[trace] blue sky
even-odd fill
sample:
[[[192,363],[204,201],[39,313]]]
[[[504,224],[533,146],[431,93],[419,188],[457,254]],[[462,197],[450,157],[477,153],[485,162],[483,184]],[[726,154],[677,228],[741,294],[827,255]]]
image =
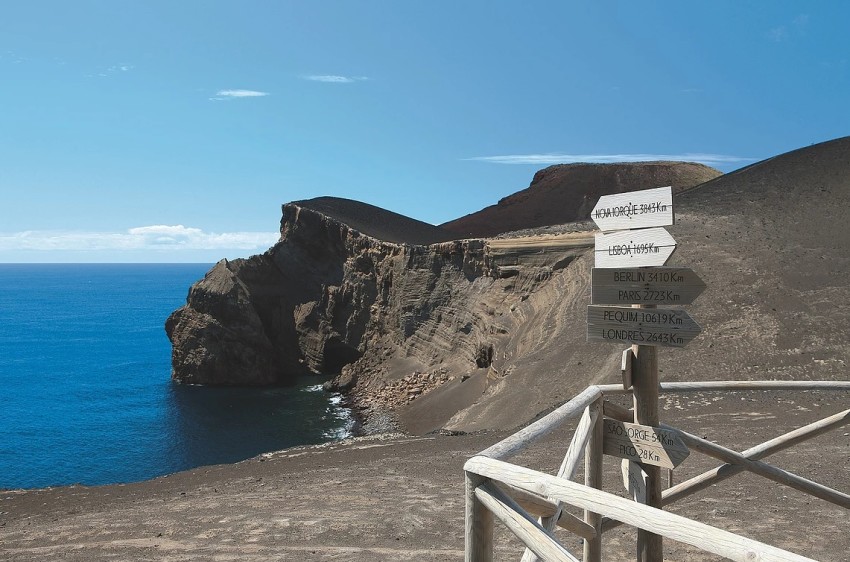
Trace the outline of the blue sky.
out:
[[[796,148],[848,134],[850,86],[849,2],[599,2],[181,1],[6,1],[0,6],[0,262],[103,261],[213,261],[261,252],[276,240],[282,202],[328,195],[357,199],[436,224],[470,213],[527,186],[536,170],[556,162],[666,158],[702,161],[726,171]]]

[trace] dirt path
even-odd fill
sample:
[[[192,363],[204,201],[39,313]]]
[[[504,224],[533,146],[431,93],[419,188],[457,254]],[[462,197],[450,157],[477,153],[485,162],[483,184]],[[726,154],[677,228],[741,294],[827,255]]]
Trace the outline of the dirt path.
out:
[[[463,489],[462,466],[467,458],[505,436],[493,433],[480,435],[411,437],[391,436],[273,453],[238,464],[203,468],[141,483],[90,488],[80,487],[0,492],[0,560],[173,560],[263,561],[270,560],[459,560],[463,559]],[[744,474],[672,506],[672,511],[821,560],[850,561],[850,512],[754,476]],[[692,395],[664,400],[662,420],[740,450],[848,407],[848,395],[799,393],[781,398],[768,392]],[[765,460],[845,492],[850,492],[850,429],[842,428]],[[517,462],[554,473],[568,442],[570,430],[554,432],[543,444],[521,455]],[[605,535],[605,560],[633,560],[634,529],[623,526]],[[497,560],[517,559],[522,550],[518,542],[497,526]],[[676,472],[677,482],[715,465],[714,461],[694,452]],[[665,541],[665,553],[668,560],[715,560],[683,544]],[[606,491],[619,491],[619,459],[606,458]],[[562,534],[567,546],[580,553],[577,541]]]

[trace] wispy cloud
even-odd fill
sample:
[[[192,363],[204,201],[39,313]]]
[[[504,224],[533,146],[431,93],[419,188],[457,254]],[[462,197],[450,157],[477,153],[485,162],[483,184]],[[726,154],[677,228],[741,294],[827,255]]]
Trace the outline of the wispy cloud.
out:
[[[562,163],[606,163],[629,162],[662,161],[678,161],[695,162],[710,165],[735,164],[753,162],[758,159],[726,155],[701,153],[665,154],[582,154],[543,153],[540,154],[504,155],[498,156],[481,156],[462,159],[468,161],[479,161],[500,164],[546,165]]]
[[[767,34],[770,39],[775,42],[782,42],[786,40],[791,36],[786,26],[779,26],[769,30]]]
[[[328,83],[335,83],[339,84],[344,83],[351,83],[368,80],[369,78],[365,76],[351,76],[353,77],[338,75],[309,75],[307,76],[303,76],[303,79],[313,81]]]
[[[111,66],[94,74],[86,74],[85,77],[92,78],[96,76],[101,77],[108,77],[117,73],[129,72],[136,67],[130,64],[123,63]],[[57,63],[61,65],[65,65],[65,62],[58,59],[56,59]]]
[[[794,36],[806,36],[810,17],[808,14],[801,14],[792,20],[791,25],[781,25],[770,29],[767,33],[767,37],[774,42],[782,42],[790,40]]]
[[[157,250],[179,251],[186,250],[246,250],[263,251],[277,242],[279,234],[267,232],[247,232],[213,233],[181,225],[152,225],[132,228],[124,232],[59,231],[27,231],[12,233],[0,233],[0,251],[14,250],[41,251],[89,251],[116,250],[120,251]]]
[[[21,64],[27,60],[12,50],[8,50],[1,54],[0,55],[0,61],[7,62],[13,64]]]
[[[219,90],[215,96],[208,98],[213,101],[224,101],[236,99],[262,97],[269,96],[270,92],[244,89],[227,89],[225,90]]]

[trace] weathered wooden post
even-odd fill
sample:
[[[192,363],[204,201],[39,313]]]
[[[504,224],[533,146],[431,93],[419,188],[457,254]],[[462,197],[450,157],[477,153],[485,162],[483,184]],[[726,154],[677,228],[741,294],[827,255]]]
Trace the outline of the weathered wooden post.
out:
[[[662,267],[676,248],[676,242],[663,227],[674,223],[671,187],[602,196],[590,215],[603,233],[596,235],[595,264],[592,274],[591,304],[588,308],[587,340],[632,343],[632,348],[624,353],[621,367],[625,388],[633,388],[634,424],[614,424],[612,420],[605,420],[603,452],[640,464],[624,466],[624,483],[633,491],[635,500],[657,508],[662,508],[661,467],[673,468],[687,456],[687,449],[676,436],[659,432],[658,388],[659,382],[656,346],[683,347],[701,331],[685,310],[655,306],[688,304],[705,289],[704,283],[689,269]],[[662,536],[638,529],[637,560],[641,562],[663,562]]]
[[[465,491],[466,495],[465,514],[465,562],[492,562],[493,556],[493,541],[494,519],[493,514],[476,498],[475,489],[484,482],[485,478],[465,471]]]
[[[589,436],[585,450],[585,485],[597,489],[602,489],[603,449],[603,418],[602,413],[603,397],[600,396],[589,408],[596,411],[597,415]],[[601,549],[602,532],[601,527],[602,516],[597,513],[585,510],[584,515],[584,521],[596,529],[596,536],[591,539],[584,539],[583,548],[583,562],[601,562],[602,558]]]
[[[634,420],[636,424],[656,427],[660,424],[658,408],[658,389],[659,385],[657,351],[655,347],[635,344],[632,348],[634,355],[632,369]],[[637,541],[637,562],[662,562],[663,558],[662,537],[638,528]],[[655,507],[662,508],[661,466],[645,465],[642,468],[646,475],[645,484],[645,504]]]

